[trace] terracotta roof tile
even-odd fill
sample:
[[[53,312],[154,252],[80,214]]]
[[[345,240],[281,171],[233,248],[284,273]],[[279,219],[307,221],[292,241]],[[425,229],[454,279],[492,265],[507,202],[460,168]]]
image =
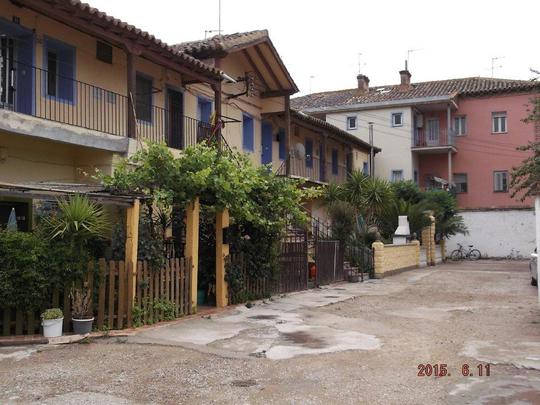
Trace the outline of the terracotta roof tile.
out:
[[[394,85],[370,87],[369,92],[361,93],[357,88],[311,94],[296,98],[291,100],[291,106],[296,109],[308,111],[327,110],[333,107],[339,108],[361,104],[388,102],[431,97],[477,96],[487,94],[520,91],[540,91],[540,82],[521,80],[517,80],[477,77],[468,78],[412,83],[410,87],[405,89],[400,85]]]
[[[243,48],[265,39],[269,39],[268,31],[266,30],[261,30],[223,35],[217,35],[203,40],[199,40],[180,43],[173,46],[175,49],[199,58],[206,58],[217,53],[222,53],[224,54],[232,51],[236,48]]]
[[[120,30],[125,34],[134,34],[144,41],[148,41],[150,44],[158,47],[168,53],[170,58],[174,59],[186,66],[194,69],[194,71],[207,73],[217,78],[221,76],[221,71],[213,67],[206,64],[192,56],[182,52],[167,44],[149,33],[118,19],[108,15],[89,5],[78,0],[57,0],[56,3],[61,4],[65,7],[80,11],[79,16],[84,18],[85,16],[95,24],[107,27],[114,27]],[[23,5],[25,0],[20,0]]]

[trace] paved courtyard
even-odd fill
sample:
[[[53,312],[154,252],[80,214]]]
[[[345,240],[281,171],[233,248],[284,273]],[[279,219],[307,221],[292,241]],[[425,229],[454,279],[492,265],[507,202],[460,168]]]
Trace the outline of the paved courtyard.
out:
[[[540,404],[540,312],[535,288],[530,285],[526,262],[481,261],[474,263],[449,264],[407,272],[390,278],[358,284],[343,283],[320,289],[278,297],[249,308],[242,306],[208,317],[200,317],[142,331],[128,338],[114,338],[58,347],[43,346],[0,349],[0,403],[88,404],[183,403],[276,403],[471,404]],[[442,370],[445,363],[448,375],[435,377],[432,370]],[[429,365],[424,372],[432,376],[417,376],[420,364]]]

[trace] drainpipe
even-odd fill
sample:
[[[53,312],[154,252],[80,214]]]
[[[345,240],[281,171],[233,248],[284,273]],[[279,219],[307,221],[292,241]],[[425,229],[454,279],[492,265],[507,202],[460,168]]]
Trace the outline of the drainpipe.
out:
[[[448,154],[448,185],[449,191],[452,187],[453,182],[452,161],[452,151],[451,146],[453,143],[453,137],[451,119],[451,104],[447,104],[447,143],[449,147]]]
[[[290,101],[290,96],[286,94],[285,99],[285,106],[284,104],[285,112],[285,149],[287,154],[285,164],[286,173],[285,171],[286,176],[290,176],[291,162],[291,124]]]
[[[370,154],[369,168],[370,172],[369,174],[373,179],[375,176],[375,169],[374,152],[373,131],[373,122],[369,122],[369,134]]]

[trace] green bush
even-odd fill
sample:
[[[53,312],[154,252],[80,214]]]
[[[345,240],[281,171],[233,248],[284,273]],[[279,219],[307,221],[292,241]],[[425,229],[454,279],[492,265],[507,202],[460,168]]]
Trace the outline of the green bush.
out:
[[[51,308],[53,309],[48,309],[40,315],[43,320],[61,319],[64,316],[62,310],[58,308]]]
[[[48,244],[36,234],[12,231],[0,231],[0,307],[15,308],[25,310],[33,310],[38,308],[44,303],[44,292],[49,285],[47,270],[48,252]]]

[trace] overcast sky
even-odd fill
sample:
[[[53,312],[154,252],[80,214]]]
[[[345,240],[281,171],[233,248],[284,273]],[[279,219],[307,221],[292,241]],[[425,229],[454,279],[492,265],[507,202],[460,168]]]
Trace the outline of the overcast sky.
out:
[[[313,0],[222,0],[222,28],[225,34],[267,28],[271,38],[302,93],[315,92],[355,87],[359,66],[357,54],[361,53],[362,72],[370,77],[371,85],[395,84],[399,79],[398,71],[402,69],[409,49],[416,49],[410,54],[409,67],[413,81],[421,81],[474,76],[491,76],[492,57],[503,57],[495,62],[495,77],[526,79],[534,77],[529,68],[540,70],[540,38],[538,20],[540,16],[540,0],[501,1],[497,0],[407,1],[374,0],[370,1],[346,0],[317,1]],[[86,0],[94,7],[145,30],[168,43],[172,43],[204,38],[205,30],[218,30],[218,0]]]

